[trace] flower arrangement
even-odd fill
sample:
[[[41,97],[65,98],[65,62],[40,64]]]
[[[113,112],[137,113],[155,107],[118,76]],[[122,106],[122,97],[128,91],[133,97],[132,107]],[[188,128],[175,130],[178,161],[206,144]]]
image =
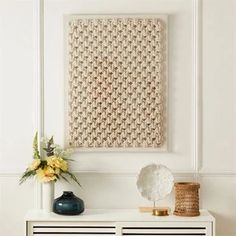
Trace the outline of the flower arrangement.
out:
[[[68,168],[68,162],[73,160],[69,159],[68,158],[71,153],[67,150],[63,149],[58,145],[54,144],[53,135],[50,139],[44,138],[42,144],[43,150],[47,153],[45,158],[40,155],[38,144],[38,135],[36,132],[33,142],[33,161],[25,171],[22,176],[20,180],[20,185],[29,178],[36,176],[39,181],[43,183],[53,181],[55,182],[61,178],[68,182],[67,176],[69,177],[79,185],[80,184],[75,175],[70,172]]]

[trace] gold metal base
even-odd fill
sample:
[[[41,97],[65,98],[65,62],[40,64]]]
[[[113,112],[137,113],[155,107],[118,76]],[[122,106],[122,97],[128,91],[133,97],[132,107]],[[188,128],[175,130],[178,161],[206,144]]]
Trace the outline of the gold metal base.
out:
[[[170,209],[166,208],[153,208],[152,213],[153,216],[168,216],[169,215],[168,210]]]

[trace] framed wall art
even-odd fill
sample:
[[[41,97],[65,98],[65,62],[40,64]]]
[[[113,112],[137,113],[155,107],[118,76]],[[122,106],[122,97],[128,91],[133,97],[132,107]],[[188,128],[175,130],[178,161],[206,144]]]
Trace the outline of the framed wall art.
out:
[[[83,150],[117,150],[140,149],[162,151],[167,149],[167,102],[168,98],[167,87],[167,27],[168,23],[166,15],[71,15],[66,17],[65,23],[66,89],[66,141],[69,146]]]

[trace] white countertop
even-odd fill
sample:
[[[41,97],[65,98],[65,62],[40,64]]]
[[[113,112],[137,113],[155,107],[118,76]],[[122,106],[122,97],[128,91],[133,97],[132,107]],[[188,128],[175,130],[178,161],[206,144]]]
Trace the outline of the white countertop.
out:
[[[30,210],[25,217],[26,222],[27,221],[79,221],[83,222],[90,221],[97,221],[116,222],[118,221],[123,222],[127,222],[131,221],[133,222],[137,221],[137,222],[141,221],[156,222],[158,221],[163,222],[175,221],[176,222],[192,222],[196,221],[200,222],[204,222],[208,221],[209,222],[214,221],[214,217],[206,210],[201,210],[201,215],[196,217],[182,217],[171,214],[168,216],[152,216],[151,212],[149,213],[142,213],[137,209],[86,209],[82,214],[74,216],[66,216],[60,215],[53,213],[46,213],[42,210]]]

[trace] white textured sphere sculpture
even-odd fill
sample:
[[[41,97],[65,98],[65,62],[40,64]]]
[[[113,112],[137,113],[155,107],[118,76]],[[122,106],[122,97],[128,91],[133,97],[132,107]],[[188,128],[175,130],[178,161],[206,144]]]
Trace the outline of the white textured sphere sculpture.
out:
[[[160,200],[164,198],[169,194],[171,193],[174,183],[174,178],[170,170],[165,166],[164,165],[150,164],[141,169],[141,170],[138,176],[137,183],[137,187],[143,197],[146,198],[151,201],[156,201]]]

